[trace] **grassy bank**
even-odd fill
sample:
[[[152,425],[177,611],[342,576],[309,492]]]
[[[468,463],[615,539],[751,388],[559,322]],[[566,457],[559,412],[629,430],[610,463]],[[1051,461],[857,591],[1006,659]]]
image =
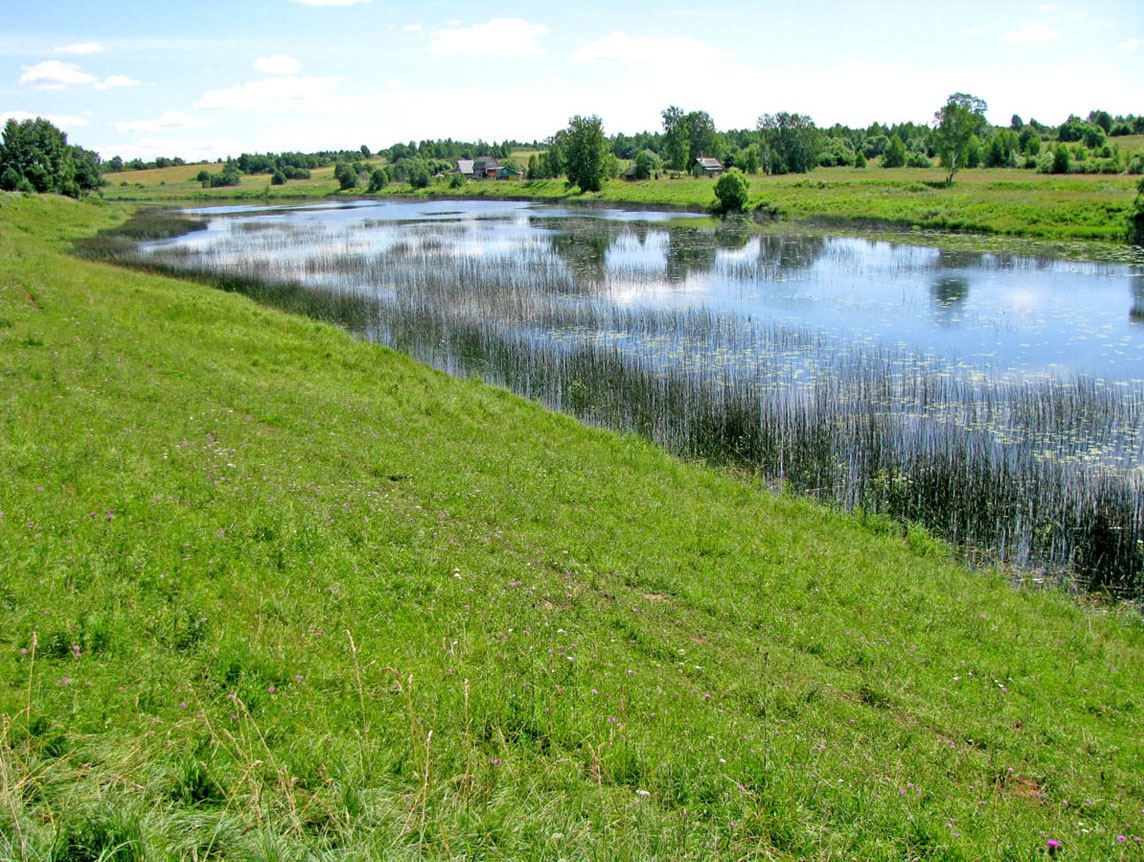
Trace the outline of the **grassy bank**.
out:
[[[585,428],[496,389],[444,377],[390,351],[354,342],[341,331],[186,282],[114,269],[66,256],[71,239],[123,218],[116,208],[2,195],[0,207],[0,858],[87,859],[118,846],[121,858],[284,858],[479,858],[1040,859],[1057,839],[1066,858],[1138,858],[1143,834],[1144,629],[1134,614],[1081,606],[1064,595],[1012,591],[1000,578],[965,572],[926,536],[763,493],[748,481],[673,459],[639,440]]]
[[[959,171],[952,187],[944,187],[945,172],[940,169],[821,168],[810,174],[751,178],[750,207],[796,219],[824,219],[846,225],[872,221],[931,229],[966,231],[1059,240],[1094,240],[1122,243],[1134,195],[1134,177],[1123,175],[1042,175],[1026,170],[980,169]],[[593,201],[704,211],[714,200],[713,179],[663,179],[639,182],[609,181],[600,193],[580,194],[561,180],[472,182],[454,189],[443,179],[415,194],[430,196],[516,197],[552,201]],[[312,179],[273,187],[265,175],[243,177],[242,185],[228,189],[204,189],[192,179],[201,166],[170,168],[110,175],[112,184],[102,192],[109,199],[140,200],[211,200],[324,196],[338,192],[332,168],[315,169]],[[407,184],[392,184],[382,194],[413,194]]]

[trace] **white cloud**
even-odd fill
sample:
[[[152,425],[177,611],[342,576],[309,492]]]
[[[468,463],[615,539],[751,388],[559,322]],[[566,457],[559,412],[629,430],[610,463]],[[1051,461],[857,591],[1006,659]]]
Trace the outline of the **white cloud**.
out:
[[[1015,31],[1004,34],[1003,41],[1010,43],[1046,43],[1058,39],[1060,35],[1059,31],[1044,24],[1033,22],[1025,22]]]
[[[312,78],[283,76],[249,82],[224,89],[207,91],[193,106],[198,109],[242,110],[269,113],[281,111],[299,111],[328,114],[353,108],[349,101],[336,93],[342,77]]]
[[[608,36],[580,47],[571,54],[571,61],[590,64],[607,63],[645,68],[666,67],[678,67],[683,57],[689,65],[715,62],[723,59],[728,55],[706,43],[687,37],[632,37],[617,31]]]
[[[328,6],[347,6],[359,3],[368,3],[372,0],[291,0],[291,2],[298,3],[303,5],[319,7]]]
[[[49,114],[34,114],[22,111],[8,111],[0,114],[0,126],[11,119],[21,122],[39,117],[46,119],[54,125],[66,131],[70,127],[80,127],[90,125],[89,120],[82,116]]]
[[[258,72],[269,75],[294,75],[301,69],[301,62],[292,56],[281,54],[268,56],[256,58],[253,65]]]
[[[120,74],[107,76],[102,82],[97,83],[94,87],[98,90],[106,90],[118,87],[129,87],[138,86],[141,82]]]
[[[485,57],[499,57],[504,58],[541,55],[546,52],[535,40],[550,33],[549,27],[531,24],[521,19],[492,19],[487,23],[464,28],[436,31],[431,34],[431,41],[427,49],[431,53],[441,56],[460,56],[468,58]]]
[[[985,29],[982,27],[972,27],[974,28],[969,28],[964,31],[965,35],[972,36],[979,36],[985,34]]]
[[[86,42],[57,47],[55,53],[80,55],[84,55],[102,52],[104,49],[98,43],[92,42]]]
[[[39,63],[29,67],[23,67],[24,71],[20,79],[20,84],[38,89],[53,90],[63,89],[68,86],[94,83],[97,79],[93,76],[83,72],[77,64],[52,60]]]
[[[133,133],[152,133],[194,128],[203,128],[217,125],[217,120],[199,117],[181,111],[166,111],[157,120],[145,120],[125,122],[116,122],[115,129],[122,134]]]
[[[407,32],[420,32],[422,29],[422,25],[418,24],[408,24],[410,25],[405,25],[402,29]]]
[[[1142,44],[1140,40],[1136,38],[1131,38],[1119,44],[1120,49],[1128,51],[1134,51]]]

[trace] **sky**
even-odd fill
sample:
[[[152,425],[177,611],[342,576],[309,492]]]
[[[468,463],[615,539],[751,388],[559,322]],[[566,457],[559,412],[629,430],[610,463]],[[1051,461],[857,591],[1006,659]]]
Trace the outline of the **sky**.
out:
[[[929,121],[951,92],[966,92],[986,100],[989,120],[1006,125],[1013,113],[1052,125],[1096,109],[1144,115],[1144,0],[1058,0],[1048,3],[1001,0],[797,0],[660,0],[583,0],[561,3],[342,0],[0,0],[0,120],[45,116],[68,133],[69,140],[110,157],[180,156],[189,161],[253,152],[387,147],[395,142],[448,137],[460,140],[542,140],[565,126],[574,114],[599,114],[608,133],[659,130],[661,110],[671,105],[709,112],[719,129],[754,127],[760,114],[784,111],[809,114],[819,126]]]

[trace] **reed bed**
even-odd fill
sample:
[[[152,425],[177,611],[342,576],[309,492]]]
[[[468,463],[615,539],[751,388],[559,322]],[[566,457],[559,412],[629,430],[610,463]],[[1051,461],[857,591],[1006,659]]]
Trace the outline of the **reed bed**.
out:
[[[751,470],[763,482],[837,505],[927,527],[975,562],[1012,566],[1029,578],[1139,601],[1144,589],[1144,390],[1086,377],[1029,379],[975,371],[939,355],[869,343],[848,343],[808,328],[755,320],[701,306],[652,307],[640,301],[650,274],[684,289],[693,274],[720,267],[737,278],[791,278],[812,262],[816,250],[764,236],[757,261],[715,254],[745,244],[734,230],[711,234],[677,227],[661,266],[624,252],[659,241],[647,224],[572,217],[555,221],[536,219],[528,235],[506,245],[503,224],[415,224],[379,242],[376,222],[343,227],[314,243],[311,231],[243,228],[210,243],[134,245],[129,230],[85,245],[83,254],[194,279],[288,310],[339,323],[456,375],[477,376],[595,424],[642,435],[680,455]],[[455,237],[486,242],[483,254],[459,254]],[[991,265],[1001,268],[1028,264],[1003,259]]]

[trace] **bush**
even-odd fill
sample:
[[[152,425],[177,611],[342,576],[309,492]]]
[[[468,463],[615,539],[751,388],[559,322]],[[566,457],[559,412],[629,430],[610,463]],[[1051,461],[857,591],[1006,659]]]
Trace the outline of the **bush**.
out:
[[[228,166],[218,173],[209,175],[208,184],[210,188],[234,186],[238,186],[241,181],[241,175],[233,166]]]
[[[281,171],[279,170],[274,172],[271,178],[271,184],[277,186],[286,184],[287,180],[286,175]]]
[[[722,213],[742,212],[746,210],[750,193],[748,181],[743,173],[736,168],[732,168],[719,177],[714,189],[717,200],[716,208]]]
[[[1144,174],[1144,156],[1137,154],[1133,156],[1127,168],[1127,173],[1131,175],[1137,175]]]
[[[1137,195],[1134,202],[1134,212],[1129,216],[1127,238],[1129,242],[1144,246],[1144,177],[1137,184]]]
[[[1068,148],[1059,142],[1052,152],[1052,167],[1051,172],[1057,174],[1069,173],[1070,156]]]
[[[339,183],[340,189],[344,191],[356,188],[358,181],[358,174],[355,168],[350,164],[346,162],[341,162],[336,166],[334,175]]]
[[[932,167],[932,162],[925,154],[918,152],[910,153],[906,161],[906,167],[913,168],[927,168]]]
[[[388,183],[388,176],[385,170],[381,166],[373,169],[370,175],[370,179],[367,190],[370,193],[375,193],[383,189]]]
[[[449,185],[450,188],[459,188],[463,186],[465,182],[464,176],[459,173],[453,173],[450,178]]]
[[[407,178],[410,185],[413,189],[419,189],[426,188],[430,182],[430,174],[427,166],[423,163],[418,161],[408,167]]]
[[[863,169],[867,167],[867,158],[863,150],[859,149],[855,155],[854,168],[863,168]]]
[[[663,162],[658,154],[650,150],[645,149],[637,155],[634,162],[635,166],[635,179],[645,179],[657,178],[664,167]]]
[[[205,169],[198,172],[195,177],[195,181],[202,183],[210,183],[210,173]]]

